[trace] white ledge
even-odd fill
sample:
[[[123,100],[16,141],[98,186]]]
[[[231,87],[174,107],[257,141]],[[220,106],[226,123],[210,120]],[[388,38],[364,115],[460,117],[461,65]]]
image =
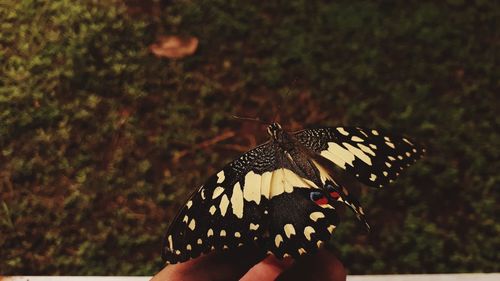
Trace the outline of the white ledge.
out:
[[[422,281],[426,280],[439,281],[500,281],[500,273],[464,273],[462,274],[408,274],[386,275],[352,275],[347,277],[347,281],[381,281],[385,280],[390,281]]]

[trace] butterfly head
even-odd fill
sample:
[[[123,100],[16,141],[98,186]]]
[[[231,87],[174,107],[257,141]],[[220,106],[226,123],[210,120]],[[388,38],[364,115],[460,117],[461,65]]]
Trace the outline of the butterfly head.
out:
[[[271,123],[268,127],[268,132],[271,137],[276,140],[279,139],[281,139],[281,136],[283,132],[283,130],[280,124],[275,122],[273,123]]]

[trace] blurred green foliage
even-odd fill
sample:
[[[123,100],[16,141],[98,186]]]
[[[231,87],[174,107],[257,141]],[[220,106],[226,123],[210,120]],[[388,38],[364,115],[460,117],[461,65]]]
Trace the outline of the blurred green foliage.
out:
[[[499,182],[500,160],[500,96],[500,39],[497,27],[500,5],[491,1],[333,1],[272,1],[263,3],[235,1],[167,1],[125,5],[119,1],[60,1],[8,0],[0,4],[0,274],[151,275],[162,266],[159,256],[162,234],[187,195],[218,167],[267,137],[259,125],[235,121],[230,114],[253,115],[269,120],[278,110],[283,124],[290,129],[318,125],[360,125],[405,133],[425,143],[429,152],[425,159],[384,190],[359,189],[373,230],[367,235],[347,211],[331,243],[350,273],[398,273],[500,271]],[[161,34],[195,35],[201,42],[196,54],[181,60],[160,59],[149,53],[148,46]]]

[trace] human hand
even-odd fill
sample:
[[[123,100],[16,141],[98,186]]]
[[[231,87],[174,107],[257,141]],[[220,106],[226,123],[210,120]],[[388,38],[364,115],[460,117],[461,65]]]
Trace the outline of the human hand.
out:
[[[346,280],[346,275],[344,267],[338,259],[328,251],[324,249],[320,249],[317,253],[305,256],[297,260],[289,259],[279,260],[271,255],[267,257],[254,249],[246,248],[240,248],[223,252],[213,252],[185,262],[167,266],[152,278],[151,281],[175,281],[180,280],[184,281],[197,280],[226,280],[259,281],[278,280],[282,281],[299,280],[322,280],[337,281]]]

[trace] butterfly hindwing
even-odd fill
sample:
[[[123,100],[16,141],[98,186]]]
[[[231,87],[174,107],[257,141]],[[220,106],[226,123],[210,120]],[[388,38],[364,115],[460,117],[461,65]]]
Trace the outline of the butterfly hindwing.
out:
[[[338,218],[335,210],[332,205],[327,204],[319,205],[310,200],[310,193],[315,191],[308,189],[297,188],[291,193],[284,193],[271,199],[269,209],[269,236],[267,240],[267,247],[276,257],[281,258],[289,256],[295,257],[313,252],[322,246],[324,242],[329,240],[333,231],[338,224]]]
[[[318,248],[323,242],[328,240],[337,223],[337,218],[334,208],[328,204],[320,206],[311,201],[308,194],[313,190],[319,190],[318,186],[297,168],[282,150],[268,143],[260,146],[244,154],[239,158],[225,166],[222,170],[210,177],[190,198],[174,220],[166,234],[162,257],[169,263],[181,262],[212,250],[228,249],[251,243],[259,245],[279,257],[301,255]]]
[[[337,165],[366,185],[377,187],[381,187],[386,185],[397,177],[401,171],[421,157],[424,151],[421,147],[404,137],[388,134],[378,130],[373,130],[356,127],[325,127],[327,128],[307,129],[292,134],[306,147]]]
[[[330,161],[320,156],[316,155],[311,155],[314,159],[313,164],[316,168],[319,173],[322,184],[325,194],[321,194],[319,201],[326,200],[332,205],[337,201],[341,202],[348,206],[355,214],[359,221],[363,223],[368,231],[370,227],[365,217],[364,212],[357,199],[351,194],[348,191],[345,187],[338,183],[334,180],[332,175],[336,173],[328,166],[334,165]]]

